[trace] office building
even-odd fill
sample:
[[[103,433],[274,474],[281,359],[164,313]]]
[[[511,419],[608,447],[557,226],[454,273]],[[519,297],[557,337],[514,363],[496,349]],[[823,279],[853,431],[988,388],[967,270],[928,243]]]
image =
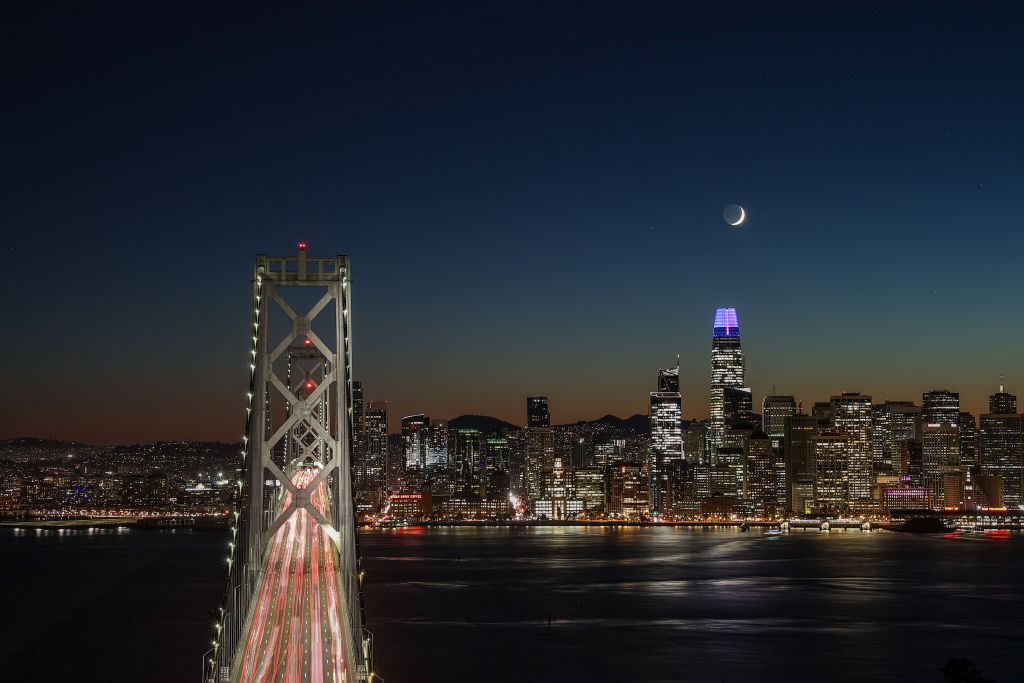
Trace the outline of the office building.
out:
[[[406,469],[424,471],[426,466],[428,434],[430,423],[430,418],[422,414],[416,414],[402,418],[402,451],[404,464]]]
[[[756,430],[744,441],[743,450],[744,461],[743,466],[743,496],[747,511],[758,517],[765,518],[774,516],[777,498],[775,460],[775,452],[770,438],[761,430]]]
[[[527,446],[523,480],[524,493],[527,500],[537,500],[544,496],[544,473],[552,470],[555,451],[549,409],[549,398],[545,396],[532,396],[527,398]]]
[[[840,395],[831,397],[830,401],[834,427],[836,431],[847,436],[846,453],[848,472],[847,478],[849,499],[852,508],[859,512],[869,508],[872,500],[872,487],[874,483],[872,440],[872,405],[870,396],[862,395],[858,392],[844,392]]]
[[[721,444],[722,434],[726,426],[725,388],[742,388],[744,384],[744,365],[736,308],[719,308],[716,312],[713,330],[711,365],[710,417],[708,423],[708,445],[712,455]]]
[[[1001,490],[1003,505],[1010,508],[1016,508],[1024,503],[1022,498],[1022,417],[1016,413],[1016,397],[1005,393],[1000,386],[1000,392],[990,397],[990,412],[979,417],[979,455],[981,475],[998,476],[1001,482]],[[993,408],[1014,410],[1014,412],[1000,413],[992,412]]]
[[[824,432],[814,437],[815,459],[816,469],[815,480],[814,509],[816,513],[826,515],[843,515],[848,512],[850,496],[847,483],[848,469],[848,448],[850,435],[834,432]]]
[[[819,434],[818,418],[800,413],[786,417],[784,421],[784,449],[786,492],[786,508],[800,514],[806,514],[808,494],[813,501],[814,487],[817,469],[814,438]],[[803,494],[798,496],[797,491]]]
[[[668,462],[683,458],[681,403],[681,395],[677,392],[651,392],[649,418],[650,426],[650,439],[648,469],[651,510],[656,513],[663,511],[666,503],[668,475]]]

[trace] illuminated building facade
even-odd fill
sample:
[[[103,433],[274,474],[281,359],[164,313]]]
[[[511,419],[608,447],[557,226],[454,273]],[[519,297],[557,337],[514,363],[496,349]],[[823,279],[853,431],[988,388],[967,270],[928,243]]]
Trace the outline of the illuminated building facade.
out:
[[[606,508],[607,512],[620,518],[629,519],[639,519],[647,515],[649,507],[649,479],[644,467],[637,463],[619,463],[608,468],[607,475],[607,496]]]
[[[424,471],[426,467],[428,435],[430,423],[430,418],[422,414],[416,414],[402,418],[402,449],[403,461],[406,468],[412,470]]]
[[[364,442],[362,466],[357,469],[356,493],[357,499],[357,507],[364,512],[372,511],[383,505],[386,484],[387,424],[387,402],[370,401],[364,413]]]
[[[770,517],[774,515],[777,501],[775,455],[771,440],[762,430],[757,430],[744,440],[743,451],[744,458],[743,475],[743,497],[748,511],[759,517]]]
[[[845,514],[849,508],[849,496],[847,480],[848,468],[848,446],[850,438],[847,434],[829,432],[820,434],[814,437],[816,471],[815,480],[814,509],[821,514]]]
[[[721,444],[723,432],[726,426],[726,388],[744,388],[744,365],[736,308],[719,308],[716,312],[713,330],[711,366],[710,415],[708,422],[708,443],[710,451],[713,455]]]
[[[603,467],[576,468],[573,473],[575,484],[576,496],[584,502],[585,510],[589,512],[603,510],[605,494],[604,490],[605,480]]]
[[[958,505],[963,496],[962,491],[946,500],[946,474],[960,473],[959,460],[959,431],[956,423],[943,422],[939,423],[923,423],[921,441],[922,449],[921,483],[930,493],[932,507],[936,509]]]
[[[430,424],[428,429],[426,447],[426,470],[432,473],[449,468],[450,463],[449,456],[449,433],[446,421],[437,421]]]
[[[981,475],[998,476],[1001,483],[1001,492],[1004,506],[1013,508],[1022,505],[1022,448],[1022,420],[1020,415],[1016,413],[1016,397],[1005,393],[1000,386],[1000,392],[990,397],[990,411],[994,408],[1014,411],[1003,413],[992,412],[979,416],[979,452]]]
[[[862,395],[858,392],[844,392],[838,396],[834,396],[830,399],[834,427],[836,431],[847,436],[848,440],[846,446],[848,495],[851,507],[859,509],[870,507],[872,499],[873,471],[872,430],[872,404],[870,396]]]
[[[544,496],[543,474],[552,468],[554,457],[554,442],[551,426],[548,396],[532,396],[527,398],[527,443],[526,458],[523,475],[523,488],[527,500],[537,500]]]
[[[921,421],[921,408],[910,401],[887,401],[883,404],[884,411],[885,428],[883,434],[884,441],[881,461],[875,461],[880,468],[877,473],[884,474],[893,474],[897,475],[901,473],[901,444],[907,440],[916,438],[920,435]]]
[[[663,511],[667,501],[668,469],[668,462],[683,458],[681,403],[681,397],[678,391],[673,392],[651,392],[650,397],[650,444],[649,465],[651,508],[653,512]]]

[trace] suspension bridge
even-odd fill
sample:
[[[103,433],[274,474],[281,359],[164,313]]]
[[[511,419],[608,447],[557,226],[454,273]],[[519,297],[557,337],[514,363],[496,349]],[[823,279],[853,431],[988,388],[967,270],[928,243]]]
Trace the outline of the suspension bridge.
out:
[[[210,647],[203,657],[203,683],[239,683],[280,681],[350,683],[372,680],[372,637],[365,628],[352,482],[351,275],[348,257],[314,258],[307,255],[307,244],[299,243],[296,257],[257,256],[254,266],[248,400],[236,507],[225,561],[226,579],[222,602],[217,609]]]

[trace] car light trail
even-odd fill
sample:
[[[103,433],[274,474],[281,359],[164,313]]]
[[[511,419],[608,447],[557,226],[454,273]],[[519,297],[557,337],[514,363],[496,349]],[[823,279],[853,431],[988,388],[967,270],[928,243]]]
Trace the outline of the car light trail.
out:
[[[277,530],[268,550],[267,568],[257,588],[258,600],[251,617],[251,623],[237,675],[232,679],[244,683],[262,681],[286,682],[341,683],[345,680],[343,649],[343,631],[339,617],[340,604],[336,571],[335,549],[326,532],[305,509],[300,508]],[[317,475],[319,468],[302,468],[290,480],[299,490],[307,487]],[[310,500],[315,508],[326,517],[328,513],[324,487],[322,483],[311,493]],[[284,501],[285,508],[292,503],[292,494],[287,492]]]

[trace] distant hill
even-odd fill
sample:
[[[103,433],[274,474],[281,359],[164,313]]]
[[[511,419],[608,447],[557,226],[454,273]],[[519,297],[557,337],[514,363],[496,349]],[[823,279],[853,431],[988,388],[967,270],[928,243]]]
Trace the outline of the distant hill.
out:
[[[609,414],[595,420],[589,422],[592,424],[597,423],[603,424],[627,431],[647,431],[649,428],[649,419],[647,415],[641,414],[636,414],[628,418],[620,418],[611,414]]]
[[[448,429],[476,429],[482,432],[505,432],[519,430],[520,426],[505,421],[491,416],[477,415],[463,415],[447,421]]]

